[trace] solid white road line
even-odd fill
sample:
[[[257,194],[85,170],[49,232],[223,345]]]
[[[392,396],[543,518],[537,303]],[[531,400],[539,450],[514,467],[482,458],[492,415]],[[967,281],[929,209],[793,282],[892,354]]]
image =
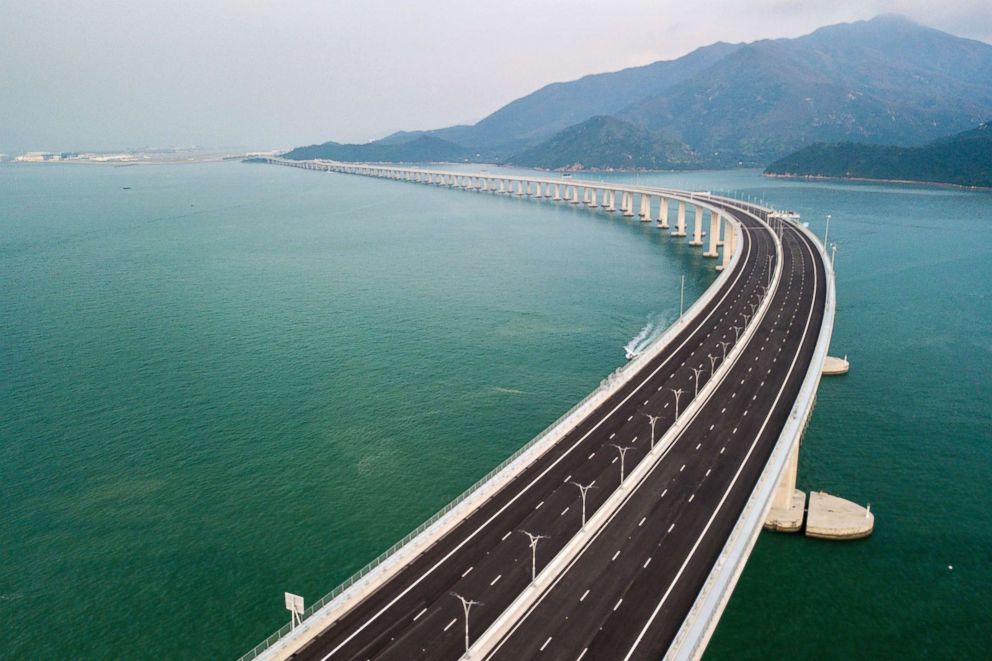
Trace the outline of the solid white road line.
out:
[[[818,276],[814,259],[814,290],[813,303],[809,308],[805,328],[798,344],[798,348],[789,369],[762,425],[755,437],[745,458],[740,464],[734,477],[728,486],[703,530],[700,534],[670,585],[633,643],[623,661],[628,661],[633,654],[682,575],[727,499],[749,460],[770,419],[785,388],[789,381],[808,333],[815,305]],[[802,241],[806,249],[812,257],[812,252],[807,243]]]

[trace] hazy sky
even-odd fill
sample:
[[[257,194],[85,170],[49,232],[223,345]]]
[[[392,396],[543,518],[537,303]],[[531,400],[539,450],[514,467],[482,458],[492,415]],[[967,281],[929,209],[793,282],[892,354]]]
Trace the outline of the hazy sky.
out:
[[[400,129],[431,128],[478,120],[507,102],[549,83],[674,57],[717,40],[734,42],[804,34],[820,26],[894,11],[955,34],[992,42],[992,8],[987,0],[507,0],[434,0],[419,2],[371,0],[0,0],[0,151],[90,149],[153,146],[210,146],[285,147],[328,140],[363,141]]]

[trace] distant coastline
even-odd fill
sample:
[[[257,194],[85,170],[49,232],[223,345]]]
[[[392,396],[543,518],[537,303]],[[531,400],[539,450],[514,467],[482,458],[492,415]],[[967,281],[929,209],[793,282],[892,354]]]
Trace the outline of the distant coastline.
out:
[[[903,184],[967,190],[986,191],[992,191],[992,186],[981,186],[957,184],[944,182],[904,179],[894,179],[842,176],[835,176],[804,174],[778,173],[764,172],[763,176],[771,178],[791,180],[830,181],[835,181],[867,183]]]

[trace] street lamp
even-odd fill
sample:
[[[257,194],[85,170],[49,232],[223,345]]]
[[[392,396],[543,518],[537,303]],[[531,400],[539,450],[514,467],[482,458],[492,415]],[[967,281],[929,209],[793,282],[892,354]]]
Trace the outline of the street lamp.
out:
[[[655,438],[655,426],[657,422],[661,416],[654,416],[650,414],[644,414],[649,420],[651,431],[651,437],[650,446],[652,450],[654,448]]]
[[[585,486],[584,486],[577,482],[571,481],[570,483],[578,487],[581,493],[582,507],[582,528],[584,529],[586,522],[586,500],[588,491],[594,487],[595,481]]]
[[[723,359],[725,362],[726,358],[726,350],[729,345],[729,342],[723,341],[719,343],[723,350]]]
[[[676,407],[675,408],[675,419],[677,420],[679,416],[679,404],[681,395],[684,393],[684,390],[680,388],[678,389],[669,388],[675,396]]]
[[[549,539],[549,537],[545,535],[536,535],[524,530],[520,530],[520,532],[528,536],[531,550],[532,550],[532,583],[536,578],[536,555],[537,545],[541,539]]]
[[[739,339],[739,334],[743,327],[737,326],[733,326],[733,327],[735,331],[735,342],[740,340]]]
[[[711,363],[711,374],[712,376],[715,372],[715,366],[716,362],[719,358],[708,353],[708,357]]]
[[[746,327],[749,322],[751,315],[744,313],[742,313],[742,317],[744,318],[744,322],[745,326]]]
[[[469,613],[472,606],[481,605],[484,603],[472,600],[468,600],[460,595],[452,592],[451,595],[457,598],[461,601],[463,607],[465,622],[465,652],[468,653],[470,645],[469,630]]]
[[[614,444],[610,444],[614,447],[618,449],[621,464],[620,469],[620,481],[621,487],[625,477],[625,454],[633,446],[621,446]]]
[[[704,369],[700,368],[691,368],[695,376],[694,381],[695,387],[694,398],[698,397],[699,387],[699,378]]]

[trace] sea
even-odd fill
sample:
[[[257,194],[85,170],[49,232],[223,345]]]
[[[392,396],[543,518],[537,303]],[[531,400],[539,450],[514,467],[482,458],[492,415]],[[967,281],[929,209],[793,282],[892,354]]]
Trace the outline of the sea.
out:
[[[713,261],[649,224],[566,205],[256,164],[222,163],[117,167],[78,164],[0,165],[0,659],[235,659],[289,620],[284,591],[314,602],[475,482],[596,387],[613,369],[678,318],[681,276],[690,301],[714,280]],[[798,212],[813,231],[835,243],[838,305],[831,354],[849,357],[849,375],[824,379],[800,455],[799,488],[824,490],[872,507],[877,527],[870,539],[841,543],[763,532],[707,649],[706,659],[989,658],[992,630],[992,193],[925,186],[769,179],[752,169],[685,173],[583,175],[730,194]]]

